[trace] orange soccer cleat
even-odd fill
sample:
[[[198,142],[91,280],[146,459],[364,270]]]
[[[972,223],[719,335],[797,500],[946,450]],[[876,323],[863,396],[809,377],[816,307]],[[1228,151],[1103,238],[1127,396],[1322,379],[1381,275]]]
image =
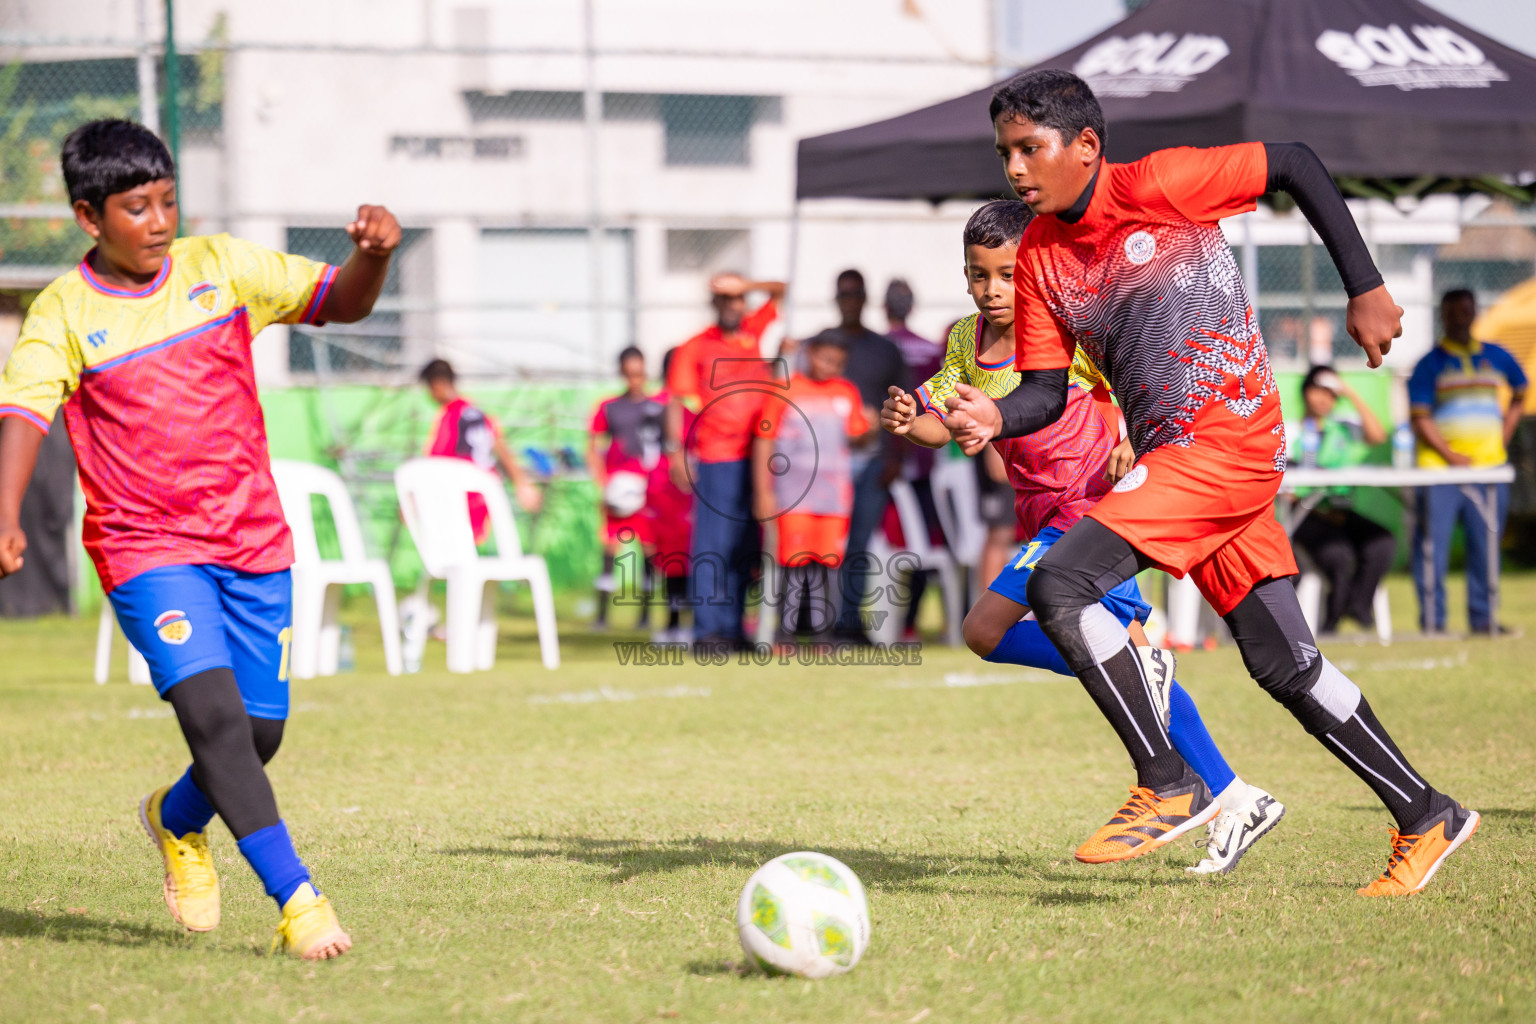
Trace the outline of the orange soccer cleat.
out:
[[[1462,845],[1478,828],[1480,815],[1452,801],[1446,809],[1419,822],[1418,834],[1407,834],[1391,828],[1392,851],[1386,871],[1370,884],[1357,891],[1364,896],[1394,896],[1411,894],[1425,887],[1446,859]]]
[[[1135,858],[1158,848],[1212,819],[1220,809],[1202,780],[1191,771],[1187,771],[1184,779],[1159,793],[1144,787],[1132,787],[1127,803],[1075,852],[1076,859],[1085,863],[1105,863]]]

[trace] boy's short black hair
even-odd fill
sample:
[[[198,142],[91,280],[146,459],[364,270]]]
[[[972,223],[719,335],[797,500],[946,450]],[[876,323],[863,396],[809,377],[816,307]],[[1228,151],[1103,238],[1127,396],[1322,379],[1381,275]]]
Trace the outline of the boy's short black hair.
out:
[[[644,361],[644,354],[642,350],[636,346],[632,345],[626,347],[618,354],[617,361],[617,365],[622,369],[625,362],[632,358],[638,358]]]
[[[1448,290],[1441,296],[1441,306],[1443,307],[1451,302],[1465,299],[1471,301],[1475,304],[1476,300],[1474,292],[1470,289],[1465,287],[1460,287]]]
[[[419,378],[422,383],[429,384],[441,381],[454,385],[456,379],[455,371],[449,362],[440,358],[436,358],[427,363],[420,372]]]
[[[972,214],[964,229],[964,245],[994,249],[1018,244],[1026,227],[1033,217],[1033,213],[1024,202],[1016,200],[997,200],[982,206]]]
[[[1301,390],[1304,394],[1308,389],[1322,387],[1317,381],[1325,374],[1332,374],[1337,376],[1337,371],[1330,364],[1317,364],[1310,367],[1302,382]],[[1332,390],[1327,387],[1323,390]]]
[[[805,345],[807,350],[821,346],[833,346],[846,352],[849,346],[849,340],[839,329],[831,328],[822,331],[806,340]]]
[[[896,278],[889,283],[885,296],[885,306],[889,317],[897,320],[904,321],[909,317],[915,304],[915,297],[912,289],[907,281],[901,278]]]
[[[1093,128],[1102,145],[1108,140],[1102,108],[1089,85],[1072,72],[1058,69],[1039,69],[1021,73],[998,87],[994,93],[989,108],[991,120],[995,123],[1001,118],[1026,120],[1040,126],[1055,129],[1067,145],[1085,128]]]
[[[858,269],[846,269],[838,274],[836,281],[837,290],[841,290],[845,282],[854,283],[860,293],[865,292],[865,277]]]
[[[101,211],[108,196],[160,179],[176,178],[176,167],[169,152],[159,138],[142,125],[122,119],[103,119],[89,122],[78,127],[65,138],[61,151],[62,170],[71,203],[84,199],[94,210]]]

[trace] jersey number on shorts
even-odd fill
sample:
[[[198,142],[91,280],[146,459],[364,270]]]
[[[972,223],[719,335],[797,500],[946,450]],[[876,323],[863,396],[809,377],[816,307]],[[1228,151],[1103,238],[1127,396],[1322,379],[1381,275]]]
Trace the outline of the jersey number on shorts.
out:
[[[1044,555],[1041,550],[1044,545],[1039,541],[1031,541],[1024,549],[1013,569],[1033,569]]]
[[[289,680],[292,627],[286,627],[277,634],[282,647],[282,652],[279,666],[278,679],[281,683]]]

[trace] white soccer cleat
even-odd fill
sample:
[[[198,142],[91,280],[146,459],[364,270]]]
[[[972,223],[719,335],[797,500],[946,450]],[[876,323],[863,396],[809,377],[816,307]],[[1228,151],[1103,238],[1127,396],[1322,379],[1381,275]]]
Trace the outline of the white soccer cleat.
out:
[[[1285,806],[1263,790],[1249,785],[1247,799],[1238,809],[1220,812],[1207,826],[1207,835],[1203,842],[1207,856],[1197,864],[1186,868],[1187,872],[1194,874],[1226,874],[1234,870],[1238,862],[1253,844],[1277,825],[1285,813]]]
[[[1154,708],[1164,728],[1168,729],[1170,722],[1170,691],[1175,678],[1175,658],[1172,651],[1150,646],[1136,647]]]

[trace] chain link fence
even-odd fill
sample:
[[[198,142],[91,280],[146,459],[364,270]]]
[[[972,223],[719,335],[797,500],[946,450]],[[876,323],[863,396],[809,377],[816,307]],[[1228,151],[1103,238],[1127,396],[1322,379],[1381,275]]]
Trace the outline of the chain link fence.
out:
[[[580,87],[581,52],[515,53],[474,50],[475,25],[460,25],[463,47],[398,51],[228,44],[219,19],[203,41],[177,57],[178,94],[169,99],[160,43],[0,38],[0,324],[15,324],[37,290],[78,261],[90,244],[74,224],[59,172],[59,143],[80,122],[109,115],[167,124],[172,103],[179,124],[184,232],[230,231],[318,259],[339,263],[352,248],[339,223],[380,171],[406,195],[405,236],[374,314],[358,325],[292,328],[264,381],[274,453],[337,464],[358,491],[378,548],[393,553],[402,548],[388,477],[393,465],[423,445],[434,413],[414,387],[416,371],[433,355],[452,359],[521,453],[550,481],[552,498],[535,525],[534,547],[553,557],[558,581],[579,581],[595,557],[595,499],[583,483],[585,432],[592,401],[611,386],[616,353],[638,343],[653,359],[709,322],[704,285],[715,271],[774,268],[795,278],[787,330],[801,335],[832,323],[831,280],[846,265],[869,270],[873,327],[885,279],[901,275],[918,290],[918,331],[935,336],[969,310],[954,267],[967,204],[840,204],[796,210],[792,201],[794,139],[839,125],[790,117],[826,99],[798,92],[799,65],[754,57],[755,94],[713,94],[706,89]],[[1425,319],[1433,316],[1433,297],[1451,287],[1471,287],[1485,308],[1536,270],[1536,211],[1483,201],[1464,204],[1455,240],[1368,239],[1389,280],[1409,282]],[[1346,298],[1326,251],[1316,243],[1237,246],[1277,367],[1355,358],[1342,324]],[[536,88],[529,68],[559,66]]]

